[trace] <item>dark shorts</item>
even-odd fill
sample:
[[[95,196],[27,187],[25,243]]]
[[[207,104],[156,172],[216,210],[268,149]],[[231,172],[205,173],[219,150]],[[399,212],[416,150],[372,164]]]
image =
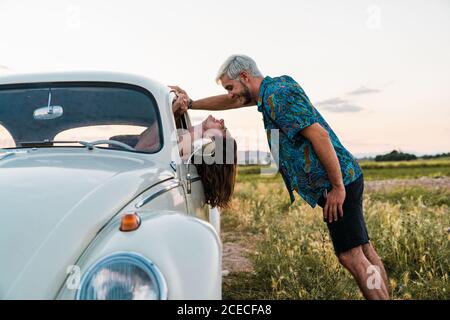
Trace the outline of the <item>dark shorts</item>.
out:
[[[346,192],[346,197],[343,204],[343,218],[338,217],[337,222],[327,223],[327,224],[333,244],[336,255],[340,254],[353,248],[370,242],[367,229],[363,214],[362,198],[364,187],[364,180],[362,174],[357,180],[345,186]],[[318,201],[318,205],[323,208],[326,202],[324,196],[321,196]]]

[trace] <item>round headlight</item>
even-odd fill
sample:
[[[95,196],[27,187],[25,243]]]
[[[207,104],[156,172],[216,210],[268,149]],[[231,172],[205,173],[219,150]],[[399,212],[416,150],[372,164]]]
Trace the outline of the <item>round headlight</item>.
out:
[[[165,280],[163,276],[156,266],[149,260],[140,254],[128,252],[119,252],[105,257],[93,264],[82,277],[81,281],[80,288],[77,294],[77,299],[84,300],[162,300],[167,299],[167,288]]]

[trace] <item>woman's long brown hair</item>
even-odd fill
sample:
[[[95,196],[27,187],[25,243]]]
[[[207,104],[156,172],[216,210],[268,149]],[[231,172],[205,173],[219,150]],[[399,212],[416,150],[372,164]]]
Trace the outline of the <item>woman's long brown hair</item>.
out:
[[[216,147],[216,152],[213,163],[208,164],[203,157],[198,161],[194,161],[199,175],[203,183],[206,202],[213,207],[218,207],[223,208],[228,207],[234,190],[237,168],[237,145],[235,140],[231,136],[227,135],[226,137],[219,137],[215,139]],[[219,157],[219,154],[222,154],[223,158]]]

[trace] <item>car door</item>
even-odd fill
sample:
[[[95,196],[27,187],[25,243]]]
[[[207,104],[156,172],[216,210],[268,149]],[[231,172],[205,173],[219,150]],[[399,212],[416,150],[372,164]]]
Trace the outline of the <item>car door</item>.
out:
[[[199,218],[209,221],[209,206],[205,203],[205,199],[203,185],[200,177],[197,172],[196,168],[194,164],[186,164],[182,163],[177,166],[177,171],[179,171],[181,180],[185,186],[185,189],[189,213]],[[180,118],[175,120],[176,125],[177,129],[188,129],[192,126],[189,115],[188,113],[184,113]],[[187,181],[187,177],[188,165],[189,167],[191,179],[190,180],[191,184],[190,191],[189,193],[187,186],[189,182]]]

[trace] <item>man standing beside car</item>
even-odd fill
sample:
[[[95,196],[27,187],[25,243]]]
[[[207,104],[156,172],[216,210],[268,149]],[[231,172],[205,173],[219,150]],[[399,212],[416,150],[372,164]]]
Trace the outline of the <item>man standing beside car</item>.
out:
[[[300,85],[289,76],[274,77],[263,77],[253,59],[244,55],[233,55],[226,60],[219,70],[216,80],[227,90],[228,94],[214,96],[195,101],[188,99],[188,109],[217,110],[225,110],[255,105],[262,114],[269,145],[274,156],[278,160],[279,169],[289,193],[292,203],[294,199],[294,189],[313,209],[317,204],[322,207],[324,220],[327,224],[336,254],[340,263],[352,274],[366,299],[389,299],[388,280],[383,264],[369,240],[366,224],[363,217],[362,198],[364,183],[361,169],[355,158],[346,150],[326,121],[312,104]],[[278,134],[279,140],[271,138],[275,129]],[[180,87],[173,86],[171,89],[185,93]],[[274,150],[278,150],[278,154],[274,154]]]

